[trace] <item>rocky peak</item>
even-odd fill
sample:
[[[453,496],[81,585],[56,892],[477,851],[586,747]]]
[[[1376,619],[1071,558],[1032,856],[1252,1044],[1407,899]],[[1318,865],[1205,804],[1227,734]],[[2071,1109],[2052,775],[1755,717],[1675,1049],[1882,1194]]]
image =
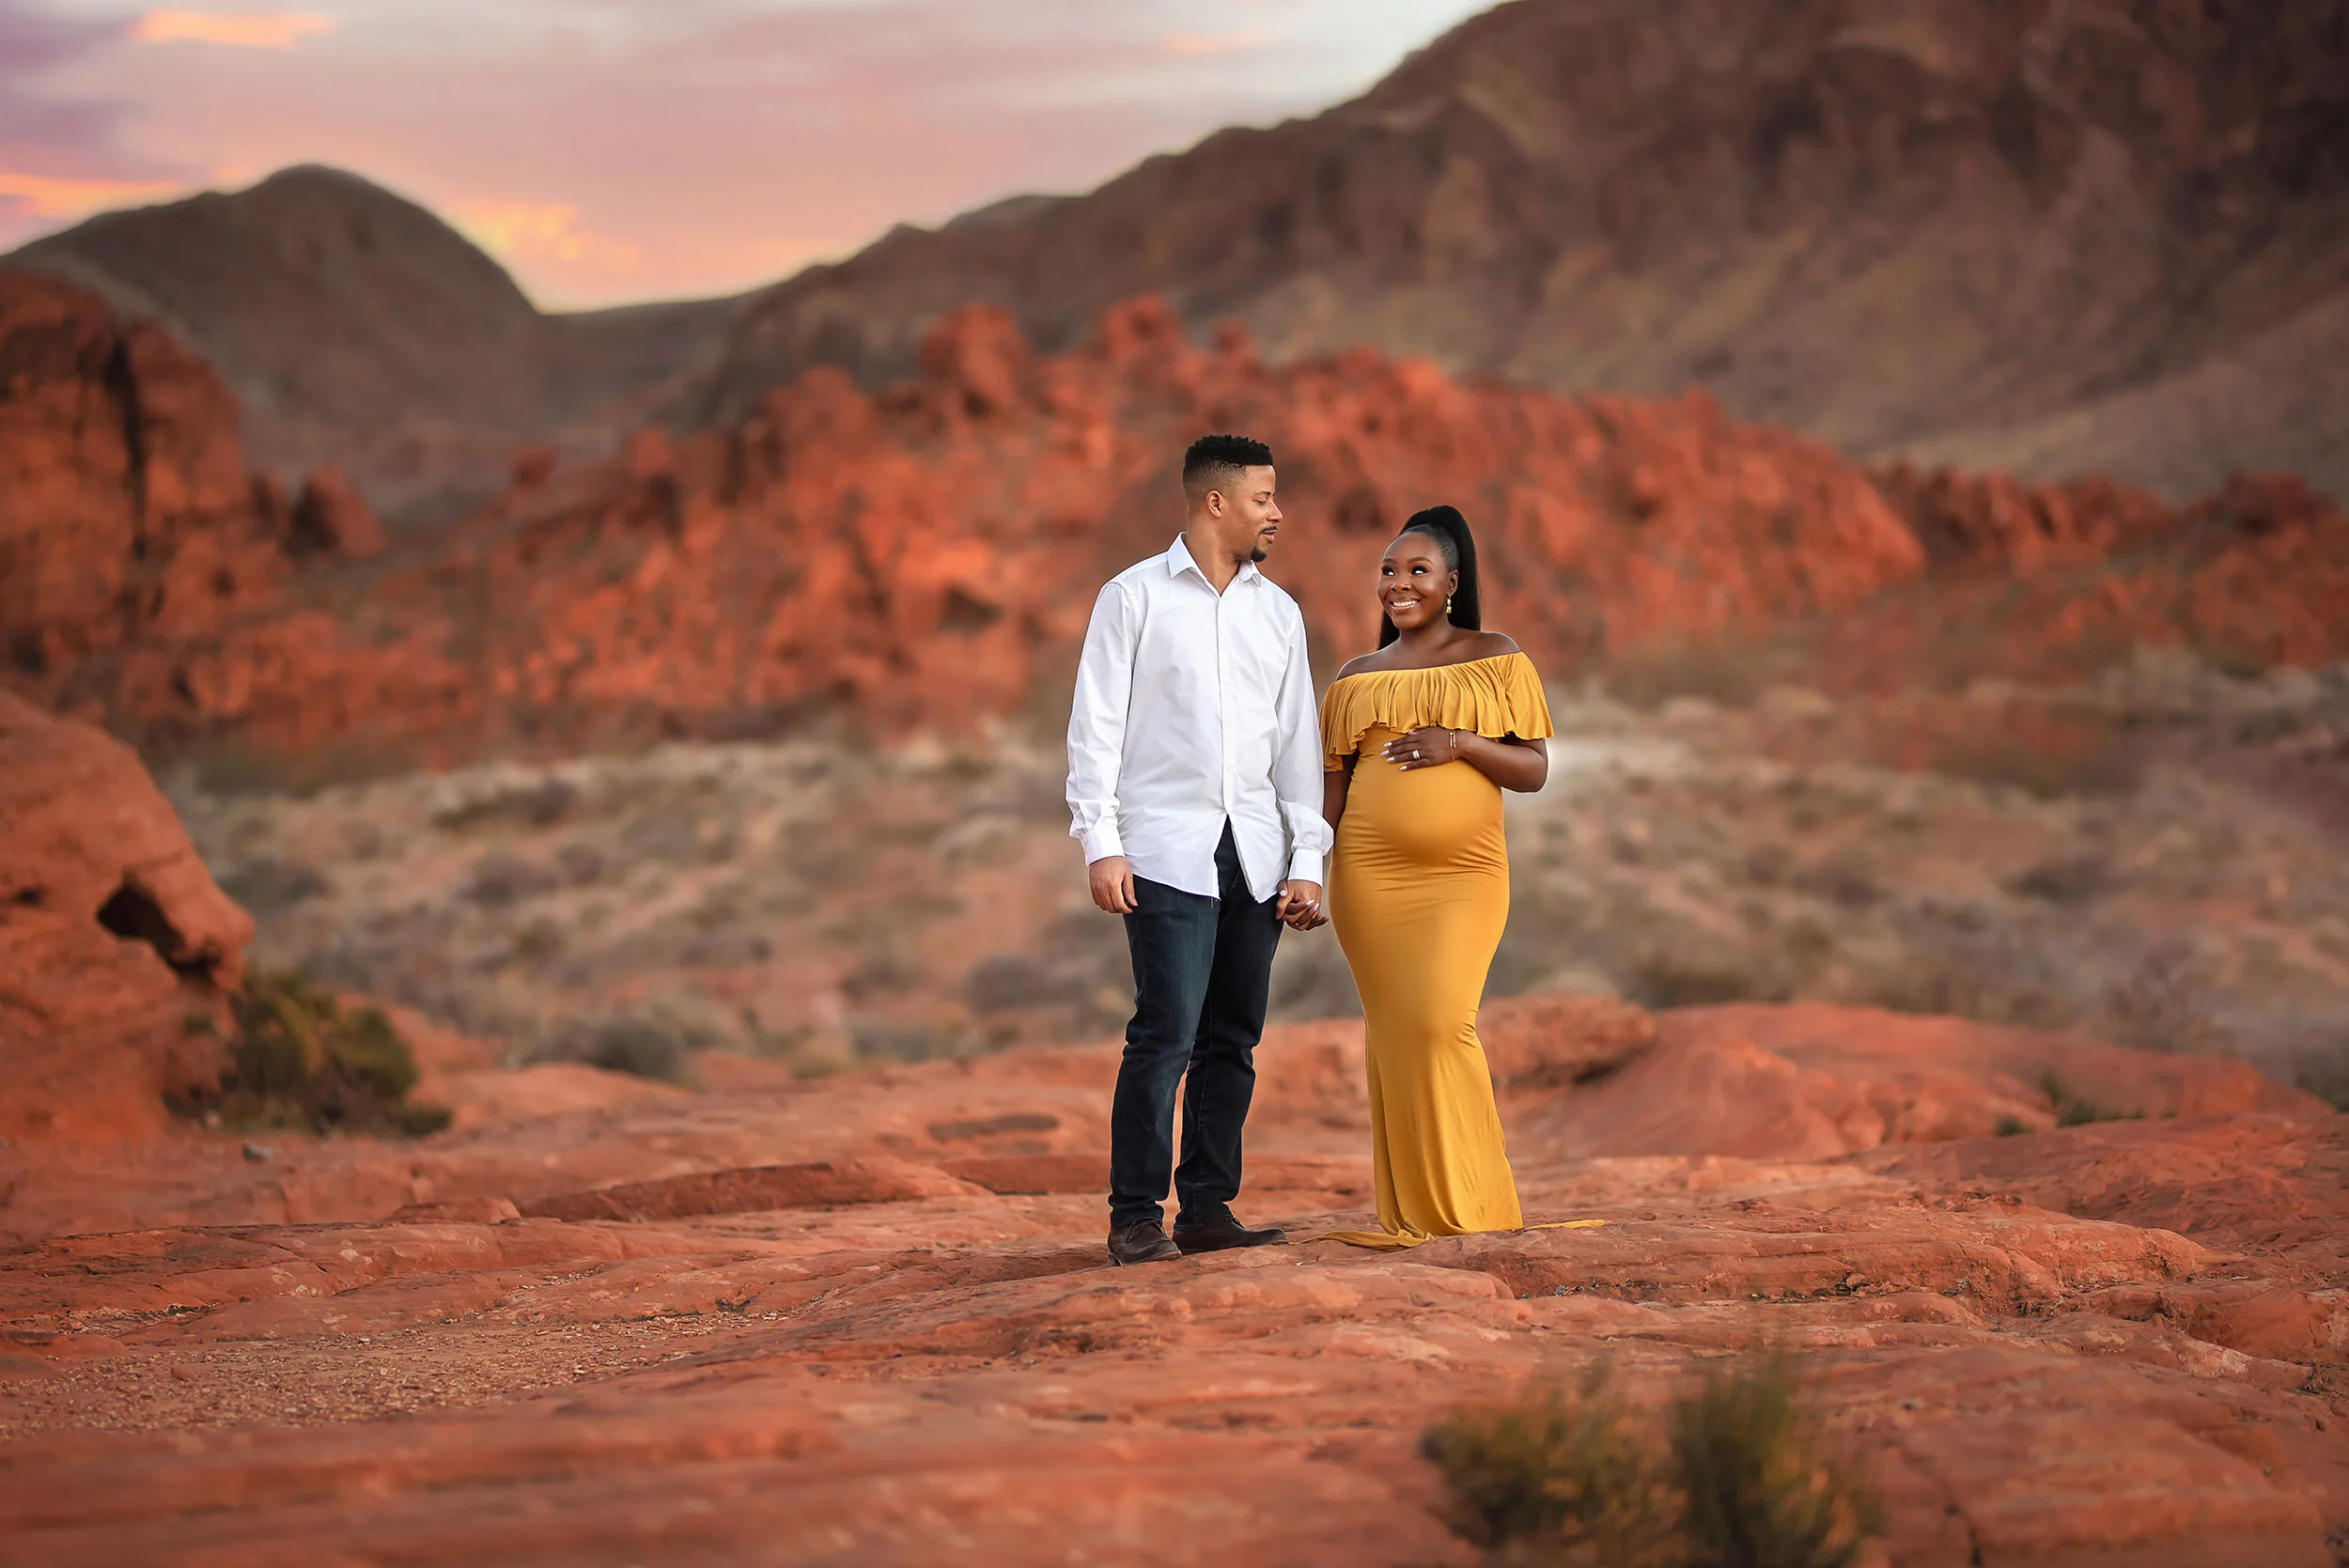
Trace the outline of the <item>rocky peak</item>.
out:
[[[2298,7],[1880,0],[1516,0],[1461,23],[1354,102],[1268,130],[1230,130],[1072,200],[1027,206],[933,233],[909,232],[761,295],[737,326],[706,408],[726,417],[814,363],[838,363],[869,385],[907,373],[926,324],[972,299],[1000,304],[1047,351],[1078,344],[1116,300],[1160,294],[1190,334],[1237,317],[1276,362],[1367,345],[1562,391],[1667,396],[1702,384],[1735,417],[1792,427],[1863,458],[1920,451],[2046,480],[2096,468],[2178,496],[2216,488],[2230,469],[2299,470],[2337,492],[2349,481],[2314,386],[2331,385],[2349,311],[2349,163],[2339,152],[2349,94],[2341,0]]]

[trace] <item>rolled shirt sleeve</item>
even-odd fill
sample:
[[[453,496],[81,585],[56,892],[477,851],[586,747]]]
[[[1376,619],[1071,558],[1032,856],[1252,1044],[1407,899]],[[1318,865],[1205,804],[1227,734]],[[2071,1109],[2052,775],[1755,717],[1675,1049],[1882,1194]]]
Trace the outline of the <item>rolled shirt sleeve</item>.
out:
[[[1069,724],[1066,798],[1072,815],[1071,836],[1080,840],[1088,864],[1124,852],[1118,823],[1117,794],[1132,688],[1136,629],[1125,588],[1114,581],[1104,587],[1097,600],[1082,647]]]
[[[1289,654],[1276,701],[1278,731],[1274,772],[1275,790],[1291,841],[1289,877],[1321,884],[1324,861],[1333,836],[1322,811],[1324,761],[1306,632],[1301,614],[1296,614],[1290,639]]]

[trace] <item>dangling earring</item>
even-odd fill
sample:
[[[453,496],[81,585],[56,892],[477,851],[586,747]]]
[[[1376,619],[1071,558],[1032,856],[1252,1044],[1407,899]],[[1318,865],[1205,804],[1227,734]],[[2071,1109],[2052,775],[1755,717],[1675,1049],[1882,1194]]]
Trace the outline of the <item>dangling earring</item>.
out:
[[[1447,615],[1451,613],[1454,604],[1454,599],[1448,597],[1446,608]]]

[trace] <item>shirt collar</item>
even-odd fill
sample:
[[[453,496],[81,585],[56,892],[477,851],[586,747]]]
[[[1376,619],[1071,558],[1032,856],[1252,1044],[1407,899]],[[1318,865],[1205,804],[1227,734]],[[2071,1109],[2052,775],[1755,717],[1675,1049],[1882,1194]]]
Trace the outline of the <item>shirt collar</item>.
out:
[[[1184,536],[1179,534],[1164,556],[1170,576],[1179,576],[1186,570],[1197,573],[1203,582],[1208,581],[1189,550]],[[1235,581],[1256,581],[1262,577],[1254,562],[1241,564]]]

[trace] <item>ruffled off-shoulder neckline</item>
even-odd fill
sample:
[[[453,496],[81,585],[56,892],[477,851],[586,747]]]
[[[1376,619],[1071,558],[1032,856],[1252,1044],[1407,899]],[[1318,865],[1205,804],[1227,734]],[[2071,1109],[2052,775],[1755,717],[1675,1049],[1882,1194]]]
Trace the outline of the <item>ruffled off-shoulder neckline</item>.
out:
[[[1334,680],[1322,700],[1322,726],[1328,768],[1340,768],[1372,729],[1382,726],[1402,732],[1428,725],[1469,730],[1491,737],[1548,738],[1554,733],[1541,681],[1529,657],[1518,651],[1432,667],[1359,672]]]

